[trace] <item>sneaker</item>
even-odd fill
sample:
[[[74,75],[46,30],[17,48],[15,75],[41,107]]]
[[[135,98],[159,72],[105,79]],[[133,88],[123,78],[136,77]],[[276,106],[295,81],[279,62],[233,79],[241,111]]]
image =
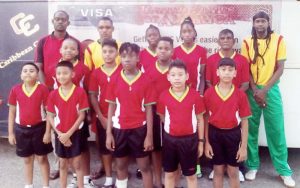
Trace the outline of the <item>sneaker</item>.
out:
[[[212,180],[214,176],[214,171],[213,169],[209,175],[209,179]]]
[[[142,179],[142,174],[140,169],[137,169],[136,172],[136,178],[141,179]]]
[[[244,182],[245,180],[243,173],[240,171],[239,172],[239,178],[240,182]]]
[[[257,170],[249,170],[245,175],[245,179],[250,181],[255,180],[257,172]]]
[[[77,188],[77,177],[73,176],[73,179],[72,177],[71,181],[67,186],[67,188]]]
[[[90,178],[87,184],[84,184],[84,188],[95,188],[96,187],[92,180]]]
[[[295,183],[296,184],[292,177],[290,176],[281,176],[280,174],[281,179],[282,179],[285,186],[290,187],[295,187]]]
[[[202,166],[198,165],[197,166],[196,172],[197,178],[201,178],[202,176],[201,167]]]

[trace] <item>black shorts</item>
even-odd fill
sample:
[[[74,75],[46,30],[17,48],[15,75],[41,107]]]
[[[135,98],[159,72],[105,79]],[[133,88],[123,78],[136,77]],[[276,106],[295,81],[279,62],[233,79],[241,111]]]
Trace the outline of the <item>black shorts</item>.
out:
[[[21,157],[28,157],[34,154],[37,155],[48,155],[46,154],[53,152],[52,143],[46,144],[43,143],[43,137],[45,133],[46,129],[46,122],[42,122],[37,125],[30,127],[22,126],[18,124],[16,124],[15,132],[16,142],[16,154]]]
[[[164,171],[167,172],[173,172],[177,170],[179,164],[180,164],[182,169],[183,175],[188,176],[194,175],[196,172],[197,161],[198,151],[198,138],[197,134],[190,135],[177,137],[171,135],[167,133],[164,133],[163,140],[163,146],[162,150],[163,162]]]
[[[72,144],[70,147],[66,147],[59,141],[58,136],[55,132],[55,151],[58,157],[63,158],[72,158],[77,156],[81,154],[82,151],[81,150],[82,145],[81,144],[81,134],[80,130],[76,130],[70,138]]]
[[[89,123],[85,120],[82,128],[79,130],[81,134],[81,143],[80,141],[81,147],[81,152],[83,152],[87,151],[89,146],[88,145],[88,137],[90,136],[89,129]]]
[[[156,107],[157,106],[153,105],[153,141],[154,151],[161,151],[162,149],[162,129],[163,127],[161,123],[159,115],[156,112]]]
[[[113,153],[113,156],[118,158],[125,157],[130,155],[136,158],[141,158],[145,157],[149,155],[149,152],[145,152],[144,149],[144,142],[147,132],[147,128],[145,124],[141,127],[132,129],[121,129],[113,128],[113,135],[115,142],[115,149]]]
[[[212,125],[209,125],[209,134],[208,132],[209,140],[210,144],[211,144],[214,155],[212,159],[213,166],[214,165],[228,165],[236,167],[240,166],[237,162],[236,155],[238,151],[241,139],[241,130],[239,125],[238,127],[231,129],[219,129]]]
[[[111,151],[107,149],[106,144],[106,131],[102,125],[99,119],[97,118],[96,120],[97,130],[99,146],[99,153],[103,155],[106,155],[111,154]]]

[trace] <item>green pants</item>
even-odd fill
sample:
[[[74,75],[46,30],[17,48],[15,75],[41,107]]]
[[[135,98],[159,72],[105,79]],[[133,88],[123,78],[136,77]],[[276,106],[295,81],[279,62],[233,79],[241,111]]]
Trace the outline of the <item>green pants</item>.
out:
[[[285,176],[289,176],[293,173],[287,162],[288,157],[288,153],[286,143],[284,127],[284,119],[282,101],[280,92],[278,84],[274,84],[274,85],[268,92],[266,96],[266,100],[267,106],[264,108],[259,107],[254,99],[252,90],[248,89],[248,97],[251,107],[252,112],[252,116],[249,120],[249,125],[248,148],[248,158],[246,162],[247,167],[251,170],[258,170],[260,163],[258,147],[258,136],[261,114],[263,113],[264,122],[267,141],[268,146],[272,162],[278,174]]]

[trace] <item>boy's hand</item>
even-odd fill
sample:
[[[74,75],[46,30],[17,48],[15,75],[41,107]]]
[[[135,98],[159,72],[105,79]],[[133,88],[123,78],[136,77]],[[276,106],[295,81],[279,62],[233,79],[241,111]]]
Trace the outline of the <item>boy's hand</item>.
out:
[[[43,143],[46,144],[50,143],[51,141],[51,133],[50,132],[48,133],[46,132],[43,137]]]
[[[62,133],[58,135],[58,138],[62,144],[65,144],[70,138],[69,134],[67,133]]]
[[[107,118],[103,117],[104,118],[99,118],[99,115],[98,118],[101,123],[101,124],[106,131],[107,125]]]
[[[8,139],[9,143],[12,145],[16,145],[16,141],[15,134],[9,134]]]
[[[205,148],[205,154],[207,158],[212,159],[214,155],[213,152],[211,145],[207,142],[206,141]]]
[[[149,136],[146,136],[145,140],[144,141],[144,151],[152,151],[153,149],[153,138]]]
[[[198,158],[200,158],[203,154],[203,149],[204,151],[203,147],[204,148],[203,146],[203,142],[199,142],[198,145]]]
[[[71,147],[72,143],[70,139],[68,139],[63,145],[66,147]]]
[[[238,163],[239,163],[246,160],[247,158],[247,148],[245,147],[240,147],[237,153],[236,158]]]
[[[114,151],[115,149],[115,143],[112,133],[108,133],[106,139],[106,145],[107,149],[111,150],[109,151]]]

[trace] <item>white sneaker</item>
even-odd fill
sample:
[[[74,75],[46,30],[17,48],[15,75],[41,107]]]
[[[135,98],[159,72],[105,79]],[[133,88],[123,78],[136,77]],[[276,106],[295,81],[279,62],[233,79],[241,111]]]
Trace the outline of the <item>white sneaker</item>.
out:
[[[244,182],[245,180],[244,176],[240,170],[239,173],[239,178],[240,182]]]
[[[214,171],[213,169],[209,175],[209,179],[212,180],[214,176]]]
[[[290,187],[295,187],[295,183],[296,184],[292,177],[290,176],[281,176],[280,174],[281,179],[282,179],[285,186]]]
[[[249,170],[245,175],[245,179],[250,181],[255,180],[257,172],[257,170]]]
[[[77,177],[73,176],[71,181],[70,184],[67,185],[67,188],[77,188]]]
[[[88,180],[90,181],[86,184],[84,184],[84,188],[95,188],[96,187],[91,179]]]

